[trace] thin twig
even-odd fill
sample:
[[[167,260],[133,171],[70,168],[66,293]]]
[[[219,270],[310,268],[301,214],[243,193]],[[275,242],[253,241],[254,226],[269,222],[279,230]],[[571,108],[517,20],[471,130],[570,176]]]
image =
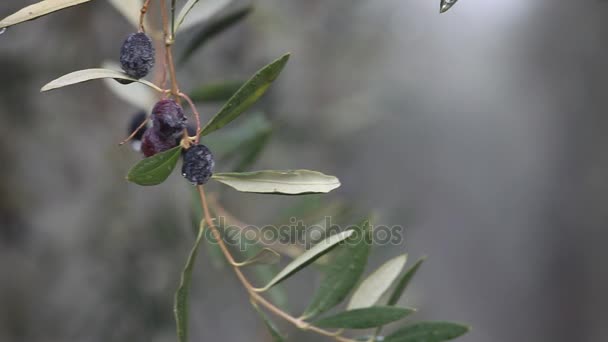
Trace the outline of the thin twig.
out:
[[[145,117],[146,118],[127,138],[118,144],[121,146],[133,139],[138,132],[149,122],[150,118],[149,117]]]
[[[298,318],[292,316],[274,305],[258,293],[256,293],[254,288],[238,267],[234,266],[235,260],[224,242],[219,231],[215,225],[211,217],[204,189],[202,185],[198,185],[198,190],[201,201],[201,205],[204,213],[204,220],[211,230],[221,250],[228,261],[232,266],[237,277],[243,285],[253,301],[265,307],[270,312],[294,325],[300,329],[307,330],[326,336],[331,337],[340,342],[354,342],[354,340],[337,335],[341,332],[332,332],[313,326],[306,322]]]
[[[200,115],[196,108],[196,107],[191,99],[187,94],[179,92],[179,96],[185,99],[189,104],[193,112],[197,126],[195,142],[197,145],[200,139],[201,127]]]
[[[144,32],[145,34],[145,27],[144,23],[145,19],[145,16],[148,10],[149,6],[151,0],[146,0],[143,5],[140,11],[140,15],[139,30],[140,32]]]

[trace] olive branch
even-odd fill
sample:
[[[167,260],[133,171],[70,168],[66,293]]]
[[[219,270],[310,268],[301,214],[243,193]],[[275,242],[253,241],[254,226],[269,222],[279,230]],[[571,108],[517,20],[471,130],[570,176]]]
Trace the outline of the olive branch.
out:
[[[227,244],[219,216],[229,219],[240,227],[247,225],[223,208],[215,196],[207,196],[204,185],[200,183],[194,188],[201,213],[195,242],[184,267],[175,297],[174,312],[179,342],[188,341],[188,302],[195,261],[206,230],[210,232],[217,243],[208,248],[218,248],[248,295],[255,310],[260,314],[274,341],[284,341],[284,337],[265,314],[270,313],[298,328],[343,342],[364,341],[412,342],[416,341],[439,342],[459,337],[469,330],[467,326],[451,322],[433,321],[408,323],[386,336],[380,335],[385,325],[402,320],[417,310],[396,305],[424,259],[420,259],[406,271],[407,254],[403,254],[391,259],[362,279],[372,243],[372,224],[365,219],[345,230],[327,237],[307,250],[299,248],[289,250],[259,246],[245,254],[244,260],[239,260]],[[162,184],[172,173],[184,152],[197,145],[202,138],[224,157],[241,155],[234,172],[214,173],[211,179],[241,192],[282,195],[325,194],[339,187],[340,183],[337,177],[310,170],[268,170],[244,172],[264,147],[271,132],[270,124],[262,114],[251,114],[243,126],[232,130],[216,140],[207,136],[222,129],[250,109],[268,90],[284,69],[290,57],[287,53],[262,68],[247,81],[233,81],[207,85],[184,93],[178,83],[173,47],[180,32],[204,24],[183,52],[180,62],[184,62],[207,41],[246,18],[253,11],[251,6],[226,11],[231,0],[188,0],[180,7],[177,0],[109,0],[139,32],[152,37],[162,48],[154,82],[131,76],[115,67],[93,68],[70,73],[53,80],[41,88],[43,92],[96,79],[105,79],[110,87],[123,96],[125,83],[135,83],[141,86],[137,98],[125,96],[136,105],[148,110],[152,101],[169,98],[178,103],[185,101],[192,112],[196,127],[193,135],[185,128],[177,145],[143,159],[128,172],[127,180],[143,186]],[[322,259],[325,277],[304,313],[294,316],[269,299],[278,285],[309,265],[321,264]],[[26,7],[0,21],[0,30],[64,9],[86,3],[92,0],[45,0]],[[279,254],[293,259],[279,271],[267,276],[263,286],[256,287],[242,270],[249,266],[275,263]],[[223,107],[203,125],[195,103],[206,101],[226,101]],[[153,27],[147,17],[151,7],[157,8],[162,22],[161,29]],[[148,115],[120,145],[134,139],[140,130],[144,130],[150,119]],[[449,10],[458,0],[440,0],[440,13]],[[345,311],[326,314],[350,296]],[[351,338],[351,331],[370,329],[370,334]]]

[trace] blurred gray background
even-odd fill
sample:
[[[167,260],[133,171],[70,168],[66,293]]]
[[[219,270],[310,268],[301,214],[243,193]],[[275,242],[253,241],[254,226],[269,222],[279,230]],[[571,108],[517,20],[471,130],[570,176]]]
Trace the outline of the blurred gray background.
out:
[[[374,250],[373,266],[405,250],[412,257],[429,256],[402,303],[420,308],[416,318],[464,321],[474,328],[461,342],[554,341],[605,341],[608,300],[605,241],[608,237],[608,103],[604,94],[608,81],[608,3],[604,1],[528,0],[462,0],[446,14],[438,15],[439,0],[256,0],[256,10],[250,18],[200,51],[179,72],[182,88],[189,89],[208,80],[244,78],[288,50],[294,53],[288,67],[259,106],[268,111],[279,129],[256,168],[314,168],[340,177],[344,186],[333,196],[376,211],[379,223],[406,226],[405,244]],[[126,147],[117,148],[134,108],[114,96],[100,81],[40,95],[40,86],[69,71],[99,66],[106,59],[116,60],[123,38],[134,29],[105,1],[100,0],[9,29],[0,39],[0,226],[0,341],[175,341],[171,305],[179,273],[192,242],[189,187],[177,174],[160,187],[142,188],[125,182],[124,174],[140,157]],[[239,284],[228,270],[215,270],[203,252],[193,281],[192,340],[270,341]],[[233,213],[251,222],[264,224],[297,199],[246,195],[227,191],[222,200]],[[287,282],[293,314],[300,313],[321,275],[308,272]],[[316,341],[320,338],[278,322],[294,341]],[[2,1],[1,18],[33,1]],[[208,117],[216,108],[202,105],[202,115]]]

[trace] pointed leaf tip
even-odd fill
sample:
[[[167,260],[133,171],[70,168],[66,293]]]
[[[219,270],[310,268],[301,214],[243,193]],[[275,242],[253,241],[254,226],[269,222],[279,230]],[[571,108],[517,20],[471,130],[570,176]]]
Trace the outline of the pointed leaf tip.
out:
[[[446,12],[454,6],[458,0],[441,0],[440,5],[440,13],[444,13]]]
[[[271,63],[260,70],[239,89],[227,102],[222,108],[203,128],[201,132],[201,136],[207,135],[221,128],[230,123],[256,103],[266,92],[274,81],[276,80],[284,68],[290,57],[290,54],[287,54]]]
[[[389,288],[398,277],[405,265],[408,256],[404,254],[388,261],[381,266],[361,282],[359,286],[352,296],[348,305],[348,309],[350,310],[374,306],[382,296]]]
[[[334,252],[336,256],[328,266],[325,278],[316,292],[311,302],[303,314],[303,318],[311,318],[322,313],[327,311],[342,302],[356,285],[363,272],[367,262],[372,243],[371,234],[371,226],[369,221],[365,220],[352,230],[353,232],[352,236]]]
[[[426,257],[422,257],[400,278],[387,303],[387,305],[391,306],[396,304],[411,281],[424,261],[426,260]]]
[[[0,21],[0,29],[12,26],[23,22],[30,21],[57,11],[85,3],[92,0],[46,0],[25,7]]]
[[[50,82],[41,88],[41,92],[44,92],[63,87],[96,79],[110,78],[127,80],[133,82],[138,82],[144,84],[157,91],[162,92],[162,89],[150,82],[142,79],[135,79],[130,77],[123,72],[113,70],[98,68],[94,68],[92,69],[86,69],[73,72],[60,77]]]
[[[281,271],[263,288],[258,290],[260,292],[266,291],[308,265],[313,262],[326,253],[339,243],[350,237],[354,232],[353,230],[349,230],[331,236],[312,247],[290,263]]]

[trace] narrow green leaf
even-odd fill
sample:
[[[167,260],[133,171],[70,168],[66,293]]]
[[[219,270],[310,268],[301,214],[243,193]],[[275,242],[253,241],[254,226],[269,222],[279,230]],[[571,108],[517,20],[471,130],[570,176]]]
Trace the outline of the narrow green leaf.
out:
[[[174,31],[177,32],[185,30],[202,22],[209,20],[232,2],[232,0],[206,0],[196,7],[194,6],[198,4],[199,0],[189,0],[181,9],[177,17]]]
[[[303,314],[304,318],[311,318],[332,308],[344,300],[349,293],[356,285],[364,270],[371,247],[371,226],[369,222],[365,221],[352,231],[357,233],[355,233],[333,252],[336,256],[327,267],[326,276],[316,293],[311,303]]]
[[[237,9],[217,18],[208,24],[199,31],[185,48],[181,58],[181,64],[185,63],[197,49],[203,46],[208,41],[225,31],[247,17],[253,11],[253,6],[248,6],[238,9]]]
[[[188,342],[188,301],[191,284],[193,268],[198,253],[198,249],[204,233],[204,227],[203,222],[201,222],[198,234],[194,245],[189,255],[181,276],[180,284],[175,294],[174,307],[174,312],[176,323],[177,334],[180,342]]]
[[[45,0],[25,7],[0,21],[0,29],[12,26],[26,21],[33,20],[38,18],[60,10],[82,4],[92,0]]]
[[[385,337],[384,342],[438,342],[447,341],[463,335],[469,331],[470,327],[459,324],[448,322],[438,322],[420,322],[406,326]]]
[[[413,277],[416,273],[423,262],[427,258],[421,258],[401,277],[391,295],[386,305],[392,306],[396,304],[407,287]]]
[[[229,186],[241,192],[248,192],[270,194],[279,194],[292,195],[318,193],[327,193],[339,187],[340,183],[336,177],[323,174],[319,172],[307,170],[289,170],[285,171],[269,170],[241,173],[219,173],[213,175],[213,179]]]
[[[204,136],[223,127],[235,119],[241,114],[252,106],[268,89],[272,83],[279,75],[289,59],[290,55],[287,54],[268,65],[259,71],[234,94],[223,107],[202,129],[201,135]]]
[[[441,0],[440,3],[440,13],[444,13],[446,12],[454,6],[458,0]]]
[[[140,19],[140,11],[143,5],[143,0],[108,0],[134,27],[138,28]]]
[[[352,296],[347,307],[348,310],[369,307],[375,305],[377,302],[397,278],[402,271],[407,259],[407,255],[405,254],[388,261],[362,281]]]
[[[256,311],[262,319],[270,334],[271,334],[272,340],[274,342],[283,342],[285,341],[285,337],[281,334],[274,324],[267,316],[259,307],[256,303],[252,301],[252,305]]]
[[[151,82],[144,80],[140,80],[132,78],[122,72],[105,69],[97,68],[95,69],[89,69],[72,72],[50,82],[43,87],[42,86],[41,92],[47,91],[67,86],[79,83],[96,79],[110,78],[128,80],[134,82],[138,82],[146,85],[157,91],[162,92],[162,90]]]
[[[398,302],[411,280],[418,270],[422,263],[426,258],[421,258],[398,280],[396,285],[387,302],[387,306],[394,306]],[[378,335],[381,333],[383,326],[379,326],[374,334]]]
[[[312,324],[322,328],[329,328],[362,329],[369,329],[400,320],[415,311],[414,309],[390,307],[375,306],[371,307],[351,310],[339,313],[335,315],[317,320]]]
[[[174,169],[181,155],[181,146],[176,147],[171,149],[157,154],[151,157],[143,159],[130,170],[127,177],[128,180],[139,185],[145,186],[158,185],[165,181]]]
[[[263,288],[259,291],[266,291],[308,265],[326,253],[339,243],[350,237],[356,231],[352,230],[349,230],[333,235],[312,247],[290,263],[280,272]]]
[[[244,261],[236,264],[239,267],[243,267],[251,265],[261,264],[270,265],[278,263],[280,260],[280,254],[273,250],[269,248],[263,248],[262,250],[253,256]]]
[[[197,88],[190,93],[190,98],[195,102],[224,102],[228,100],[242,87],[245,82],[243,81],[229,81],[225,82],[221,82],[203,85]]]

